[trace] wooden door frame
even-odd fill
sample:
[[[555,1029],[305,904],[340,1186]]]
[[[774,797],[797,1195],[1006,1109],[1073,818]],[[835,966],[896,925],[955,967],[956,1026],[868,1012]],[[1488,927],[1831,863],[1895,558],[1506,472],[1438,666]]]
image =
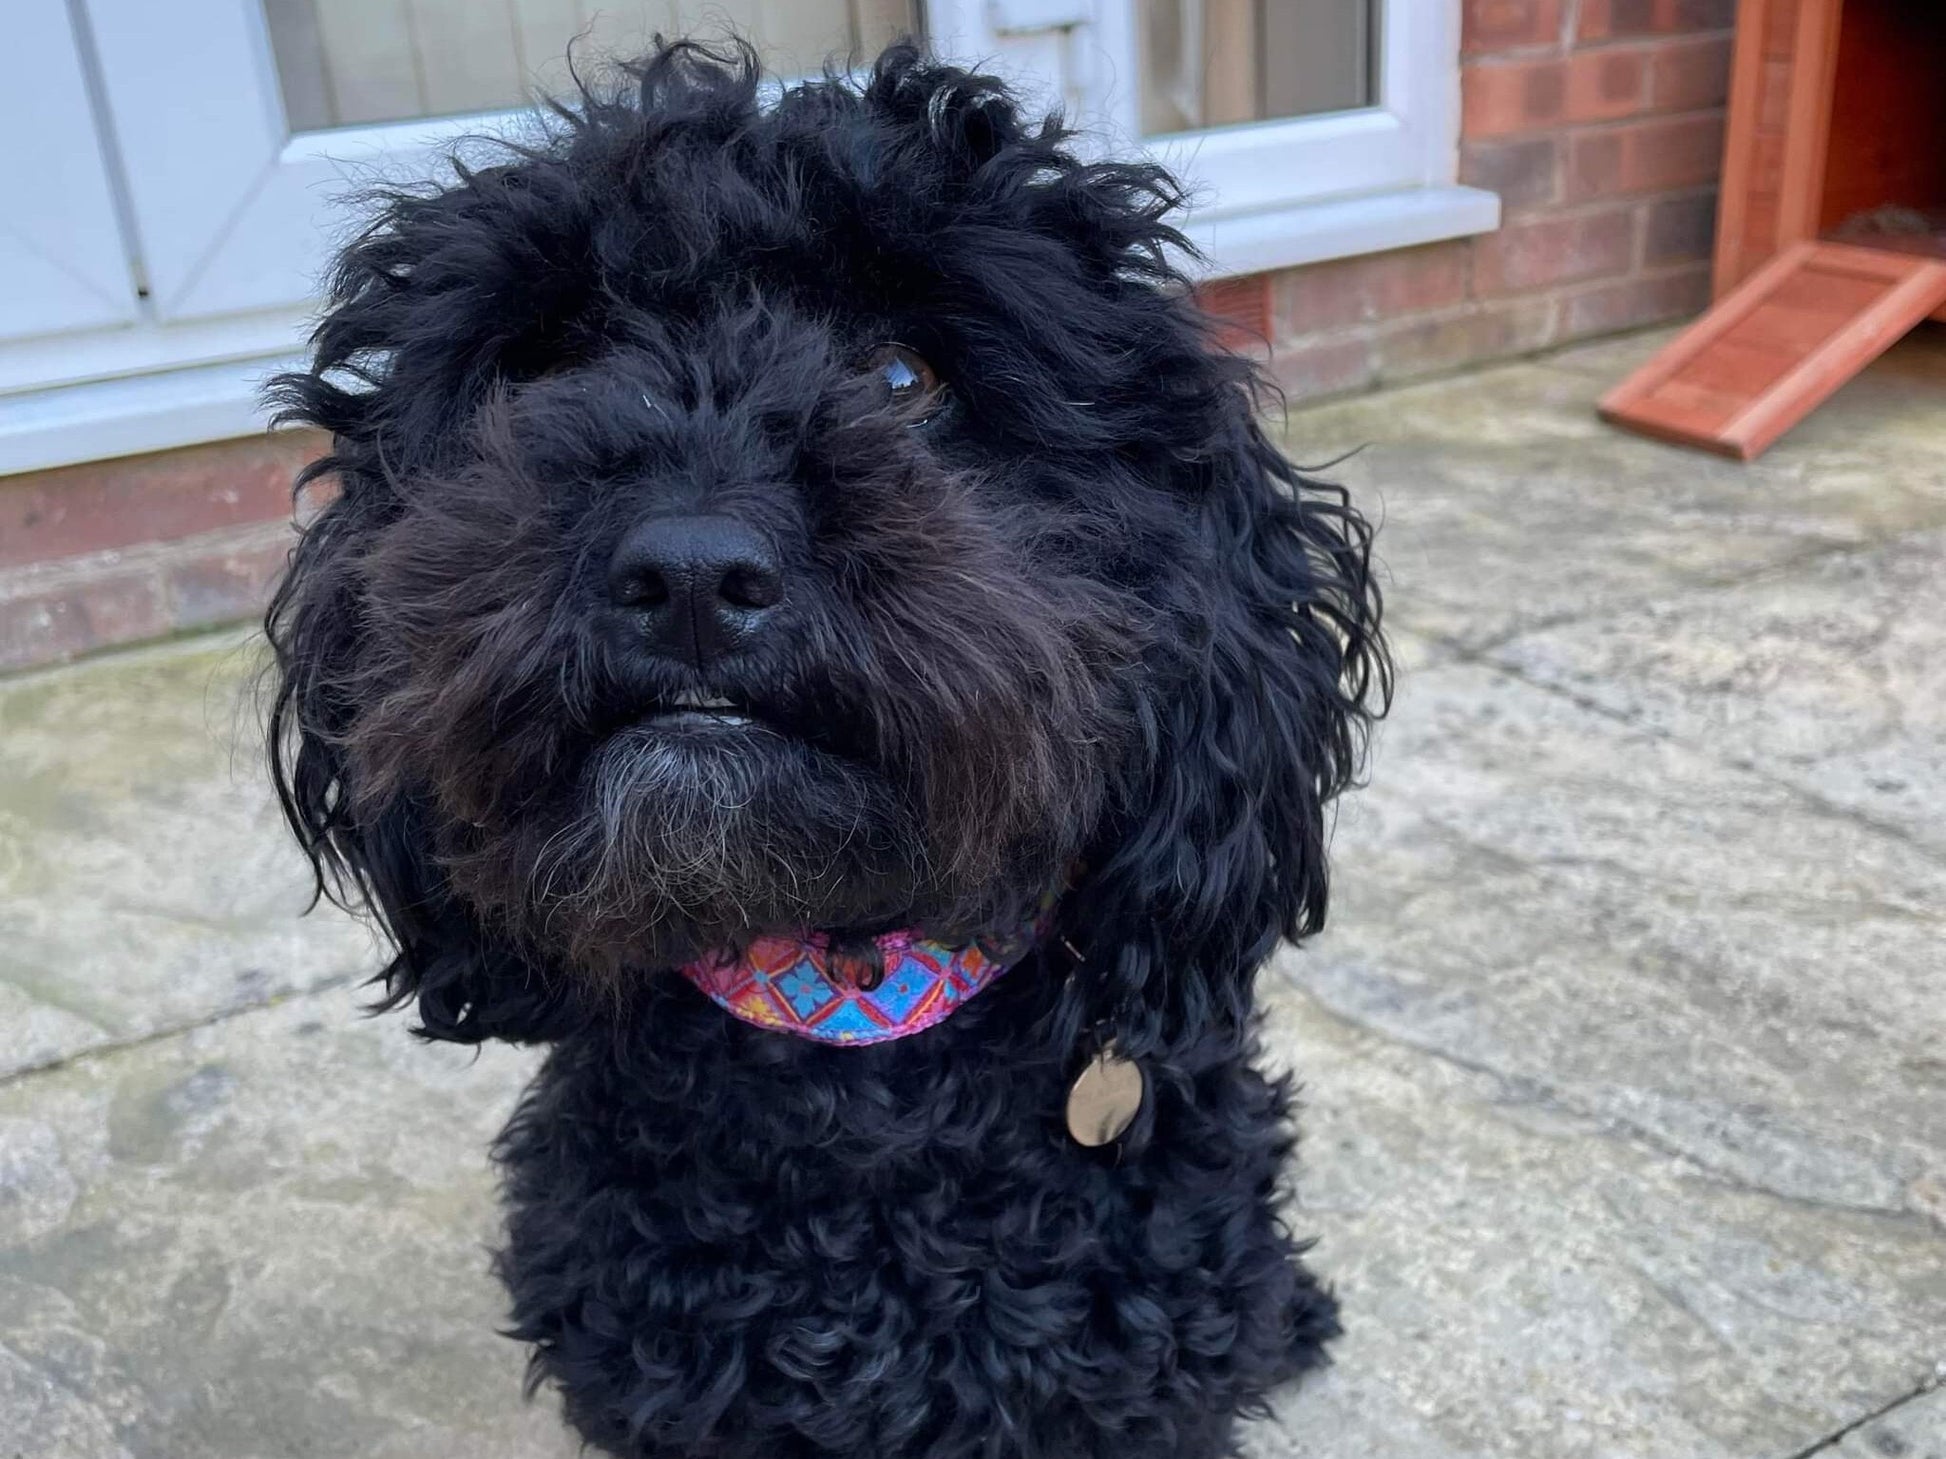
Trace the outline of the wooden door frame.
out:
[[[1719,300],[1786,248],[1818,237],[1843,0],[1739,0],[1712,291]],[[1763,223],[1752,209],[1765,144],[1774,137],[1781,147],[1776,215],[1770,237],[1751,236]],[[1781,132],[1766,123],[1777,110],[1776,91],[1784,91]]]

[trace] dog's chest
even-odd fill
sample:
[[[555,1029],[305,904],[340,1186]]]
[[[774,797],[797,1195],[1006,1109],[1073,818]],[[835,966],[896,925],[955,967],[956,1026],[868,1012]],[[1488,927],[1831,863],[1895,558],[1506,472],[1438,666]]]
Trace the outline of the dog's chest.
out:
[[[1240,1314],[1285,1303],[1291,1251],[1269,1199],[1286,1146],[1281,1093],[1236,1057],[1191,1076],[1163,1069],[1144,1138],[1121,1149],[1084,1149],[1067,1134],[1062,1111],[1073,1070],[1068,1051],[1039,1044],[1029,998],[995,999],[917,1038],[863,1050],[820,1046],[739,1024],[697,996],[672,1004],[621,1047],[605,1039],[558,1048],[504,1141],[510,1244],[500,1266],[514,1299],[515,1330],[547,1352],[549,1369],[564,1375],[624,1373],[668,1415],[668,1453],[689,1452],[723,1424],[747,1435],[752,1456],[785,1411],[833,1428],[849,1453],[905,1452],[888,1429],[903,1414],[958,1412],[945,1395],[982,1392],[1009,1406],[1029,1399],[1012,1387],[1032,1371],[1036,1392],[1109,1387],[1146,1411],[1166,1373],[1224,1373]],[[964,1414],[965,1433],[936,1451],[976,1453],[988,1428]],[[727,1382],[736,1390],[734,1417],[715,1406]],[[1045,1420],[1061,1429],[1078,1419],[1048,1409]]]

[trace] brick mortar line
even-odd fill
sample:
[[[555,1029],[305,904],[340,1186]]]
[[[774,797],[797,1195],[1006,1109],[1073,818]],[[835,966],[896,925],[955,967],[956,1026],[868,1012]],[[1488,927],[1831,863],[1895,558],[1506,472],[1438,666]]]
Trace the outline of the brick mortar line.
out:
[[[1632,35],[1522,43],[1488,51],[1461,52],[1461,68],[1491,68],[1501,64],[1531,64],[1538,61],[1567,60],[1579,55],[1606,54],[1632,50],[1651,56],[1698,43],[1734,39],[1735,27],[1666,32],[1648,36]]]
[[[1511,228],[1557,221],[1566,222],[1580,221],[1609,212],[1630,212],[1667,200],[1687,200],[1720,190],[1719,184],[1715,181],[1672,188],[1555,204],[1540,204],[1518,214],[1515,221],[1491,232],[1471,236],[1477,239],[1498,238]]]
[[[1584,287],[1604,285],[1622,281],[1640,281],[1655,282],[1687,274],[1705,273],[1713,267],[1711,259],[1701,258],[1674,263],[1646,264],[1631,267],[1621,274],[1593,277],[1571,281],[1553,287],[1563,292],[1570,292]],[[1590,336],[1590,340],[1605,337],[1606,330],[1603,335]],[[1518,298],[1522,295],[1500,296]]]
[[[1645,126],[1713,119],[1727,123],[1728,111],[1727,103],[1718,103],[1711,106],[1678,110],[1647,110],[1620,117],[1579,121],[1560,120],[1515,131],[1461,136],[1462,145],[1486,145],[1526,142],[1553,137],[1571,140],[1588,136],[1602,136]],[[1701,185],[1685,183],[1683,189]]]
[[[1593,275],[1539,286],[1529,290],[1470,298],[1460,303],[1412,313],[1403,313],[1300,334],[1272,335],[1272,349],[1305,347],[1361,339],[1371,339],[1392,326],[1453,323],[1508,305],[1556,302],[1623,283],[1658,282],[1707,271],[1711,265],[1706,258],[1679,264],[1639,267],[1632,265],[1619,272]],[[1456,364],[1454,370],[1491,369],[1504,364],[1664,327],[1677,321],[1673,317],[1551,342],[1535,348],[1506,355],[1488,355]],[[1397,384],[1416,384],[1417,379]]]
[[[1569,54],[1604,52],[1633,46],[1654,49],[1670,48],[1696,41],[1734,39],[1736,31],[1733,25],[1691,30],[1675,30],[1650,34],[1600,36],[1571,41]]]
[[[1620,117],[1574,121],[1563,120],[1549,125],[1527,128],[1520,131],[1466,138],[1462,141],[1486,142],[1501,140],[1529,139],[1539,136],[1577,136],[1606,133],[1649,124],[1658,124],[1709,118],[1727,120],[1728,103],[1720,102],[1708,106],[1664,111],[1643,111]]]
[[[183,558],[214,549],[254,548],[287,539],[294,546],[296,538],[290,518],[275,518],[217,528],[188,536],[135,544],[0,568],[0,601],[92,582],[110,574],[168,567]]]
[[[1601,212],[1604,208],[1634,208],[1646,211],[1659,203],[1692,201],[1721,191],[1720,181],[1713,179],[1699,183],[1688,183],[1668,188],[1628,193],[1605,199],[1599,198],[1574,201],[1540,201],[1509,206],[1503,201],[1503,223],[1494,232],[1468,236],[1468,240],[1497,237],[1510,230],[1552,220],[1582,217]],[[1436,243],[1406,247],[1437,247]],[[1535,140],[1530,137],[1517,140],[1521,142]]]
[[[220,1010],[206,1016],[122,1040],[100,1044],[0,1074],[0,1091],[44,1076],[97,1061],[116,1058],[127,1052],[174,1040],[200,1030],[345,988],[363,980],[359,973],[337,973],[307,988],[281,993],[263,1001]]]

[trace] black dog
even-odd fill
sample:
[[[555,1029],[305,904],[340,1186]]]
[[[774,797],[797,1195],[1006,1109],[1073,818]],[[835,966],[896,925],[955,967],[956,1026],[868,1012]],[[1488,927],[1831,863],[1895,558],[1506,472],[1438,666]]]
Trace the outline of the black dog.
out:
[[[1326,911],[1325,817],[1389,688],[1365,523],[1337,491],[1297,477],[1254,423],[1252,367],[1218,347],[1167,258],[1176,186],[1155,167],[1078,161],[1057,124],[1027,125],[999,83],[894,47],[860,87],[832,78],[765,100],[751,57],[673,44],[560,113],[552,138],[432,194],[396,194],[338,265],[312,368],[277,385],[288,416],[330,431],[337,497],[304,535],[268,620],[278,668],[272,760],[286,811],[327,883],[380,915],[399,949],[383,977],[436,1039],[548,1041],[552,1055],[503,1140],[514,1329],[590,1444],[624,1456],[1196,1457],[1229,1451],[1237,1416],[1321,1357],[1335,1314],[1278,1214],[1289,1093],[1254,1069],[1253,976],[1277,941],[1316,929]],[[849,1048],[732,1018],[676,967],[733,965],[768,935],[802,940],[870,991],[907,931],[993,977],[927,1033]],[[1147,1085],[1127,1133],[1091,1149],[1067,1131],[1070,1082],[1091,1063]]]

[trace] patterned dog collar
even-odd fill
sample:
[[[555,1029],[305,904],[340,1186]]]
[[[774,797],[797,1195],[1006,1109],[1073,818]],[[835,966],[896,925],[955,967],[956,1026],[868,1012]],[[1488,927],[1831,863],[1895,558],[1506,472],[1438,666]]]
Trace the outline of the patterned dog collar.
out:
[[[712,955],[683,966],[680,971],[695,987],[732,1016],[755,1026],[829,1044],[862,1045],[908,1037],[941,1021],[1024,958],[1045,930],[1054,898],[1050,894],[1032,922],[1006,939],[990,939],[968,946],[953,946],[900,931],[874,938],[885,973],[873,988],[862,988],[835,966],[828,936],[817,932],[806,937],[764,936],[752,942],[742,956]]]

